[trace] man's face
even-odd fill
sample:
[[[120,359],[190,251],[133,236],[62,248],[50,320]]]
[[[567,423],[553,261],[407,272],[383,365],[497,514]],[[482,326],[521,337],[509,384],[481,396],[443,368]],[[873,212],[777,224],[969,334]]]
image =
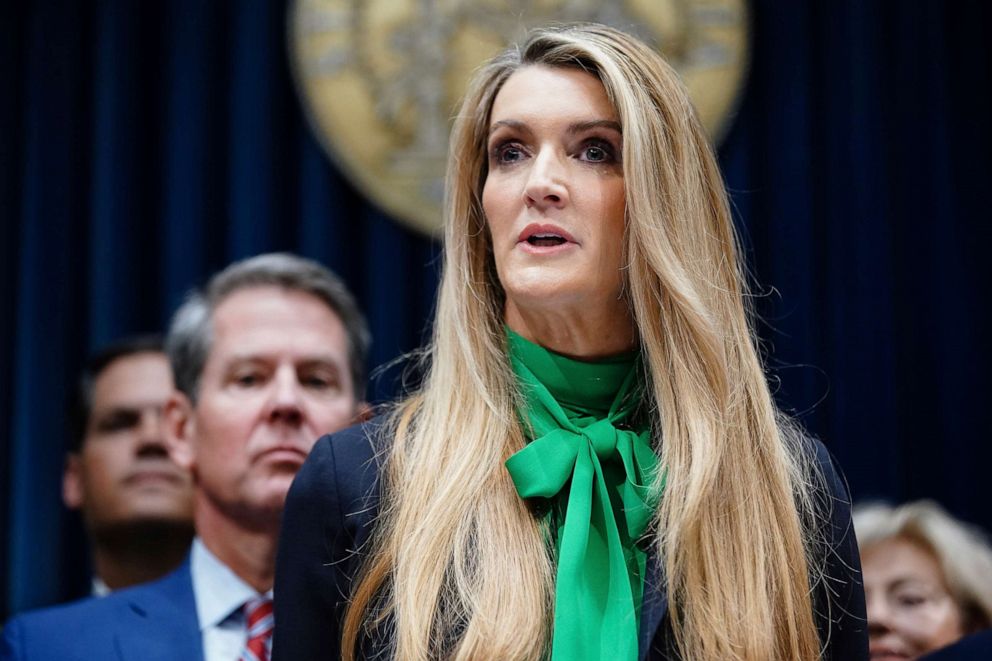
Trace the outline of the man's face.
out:
[[[69,456],[63,482],[64,504],[73,509],[81,508],[89,529],[152,521],[190,522],[192,518],[192,487],[190,474],[170,459],[164,442],[162,410],[173,389],[172,375],[166,358],[161,352],[150,351],[123,356],[111,362],[95,379],[92,396],[92,407],[80,452]]]
[[[322,300],[303,292],[271,286],[246,288],[232,293],[215,308],[212,320],[213,336],[209,354],[201,376],[197,402],[170,404],[170,428],[176,432],[176,457],[191,466],[204,504],[241,525],[267,527],[279,518],[290,483],[318,437],[349,425],[355,418],[358,406],[349,368],[347,336],[341,320]]]

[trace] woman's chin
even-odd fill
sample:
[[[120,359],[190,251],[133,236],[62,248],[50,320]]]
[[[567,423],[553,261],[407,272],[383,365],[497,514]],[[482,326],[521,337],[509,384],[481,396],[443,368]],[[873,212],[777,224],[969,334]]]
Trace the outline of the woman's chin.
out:
[[[583,295],[584,291],[581,287],[576,287],[571,283],[557,281],[551,278],[543,279],[538,278],[514,283],[512,287],[504,287],[507,299],[507,308],[514,306],[528,316],[541,313],[558,314],[573,309],[579,311],[590,304],[589,300]]]
[[[544,320],[554,323],[564,323],[584,325],[593,320],[612,320],[629,319],[629,309],[621,299],[618,287],[612,291],[603,291],[597,288],[578,286],[574,283],[541,281],[530,283],[514,283],[514,288],[505,288],[506,295],[505,320],[513,329]]]

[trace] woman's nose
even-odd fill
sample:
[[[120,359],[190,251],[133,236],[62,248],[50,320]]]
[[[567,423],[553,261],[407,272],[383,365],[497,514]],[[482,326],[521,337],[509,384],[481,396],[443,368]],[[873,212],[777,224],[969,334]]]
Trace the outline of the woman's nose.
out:
[[[566,168],[561,156],[551,149],[542,149],[533,160],[526,183],[524,192],[526,205],[542,211],[546,208],[560,208],[567,204],[569,195],[567,183]]]
[[[875,596],[871,596],[866,599],[867,615],[869,629],[869,633],[880,633],[889,629],[891,613],[889,606],[885,598]]]

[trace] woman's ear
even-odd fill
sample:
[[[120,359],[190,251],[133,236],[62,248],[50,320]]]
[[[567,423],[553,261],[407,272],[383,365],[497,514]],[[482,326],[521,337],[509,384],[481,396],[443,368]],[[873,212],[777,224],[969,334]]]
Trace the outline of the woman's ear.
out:
[[[165,426],[165,440],[171,459],[178,465],[186,470],[192,470],[195,458],[193,443],[196,431],[192,405],[188,397],[182,392],[174,391],[165,404],[163,415]]]

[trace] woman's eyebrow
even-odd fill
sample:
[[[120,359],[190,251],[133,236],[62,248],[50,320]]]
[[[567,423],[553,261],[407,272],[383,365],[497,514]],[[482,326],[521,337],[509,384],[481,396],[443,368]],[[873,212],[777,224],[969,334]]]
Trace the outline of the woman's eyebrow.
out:
[[[915,576],[898,576],[890,584],[888,588],[892,590],[907,587],[917,587],[931,589],[939,586],[936,585],[931,581]]]
[[[614,131],[622,135],[622,128],[619,122],[613,120],[601,119],[578,122],[568,126],[567,131],[570,135],[598,128],[603,128]],[[518,120],[507,119],[493,122],[489,128],[489,135],[491,135],[500,128],[505,127],[517,130],[528,131],[529,127],[526,123]]]
[[[593,120],[575,123],[569,126],[567,130],[569,134],[581,133],[592,129],[601,128],[612,130],[622,135],[622,128],[619,122],[612,120],[601,119],[603,120]]]
[[[500,120],[492,123],[489,128],[489,135],[491,135],[499,128],[505,127],[517,130],[528,131],[529,129],[528,125],[524,122],[517,120],[511,120]]]

